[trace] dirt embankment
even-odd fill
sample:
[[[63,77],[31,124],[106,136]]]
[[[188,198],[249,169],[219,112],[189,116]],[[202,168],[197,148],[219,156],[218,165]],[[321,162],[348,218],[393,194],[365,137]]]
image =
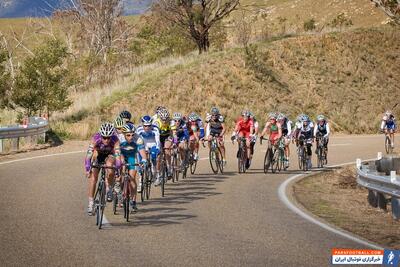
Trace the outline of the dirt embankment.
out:
[[[326,172],[306,178],[295,184],[293,189],[296,200],[305,208],[317,216],[338,227],[343,229],[388,248],[400,249],[400,222],[396,221],[392,218],[389,204],[388,213],[368,205],[367,198],[368,190],[357,185],[355,167],[347,167],[345,168]]]

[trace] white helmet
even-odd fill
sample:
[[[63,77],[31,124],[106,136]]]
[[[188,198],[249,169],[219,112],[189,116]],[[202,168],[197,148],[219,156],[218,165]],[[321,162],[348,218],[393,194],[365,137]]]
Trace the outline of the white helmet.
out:
[[[104,122],[100,127],[99,132],[102,137],[109,137],[113,135],[115,130],[114,125],[108,122]]]

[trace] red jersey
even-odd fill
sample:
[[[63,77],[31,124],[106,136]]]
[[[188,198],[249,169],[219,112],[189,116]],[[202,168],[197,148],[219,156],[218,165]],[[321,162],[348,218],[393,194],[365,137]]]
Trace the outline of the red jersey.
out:
[[[243,118],[241,118],[237,121],[236,126],[236,128],[238,132],[250,133],[251,128],[254,128],[254,123],[252,119],[249,119],[246,121],[245,122]]]

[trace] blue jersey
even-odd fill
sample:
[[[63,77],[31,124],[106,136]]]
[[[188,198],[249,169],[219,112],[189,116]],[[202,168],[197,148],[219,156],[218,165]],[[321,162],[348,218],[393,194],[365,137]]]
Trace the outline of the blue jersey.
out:
[[[126,141],[120,144],[121,152],[121,154],[126,158],[136,157],[136,155],[140,149],[141,150],[144,149],[144,142],[141,136],[135,135],[132,141],[132,142],[129,143]]]

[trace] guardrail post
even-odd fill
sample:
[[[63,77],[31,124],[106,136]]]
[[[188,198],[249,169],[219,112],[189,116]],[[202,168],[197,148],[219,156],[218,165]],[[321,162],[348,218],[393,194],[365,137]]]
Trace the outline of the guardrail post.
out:
[[[393,197],[392,197],[391,201],[392,211],[392,215],[393,219],[398,220],[400,220],[400,199]]]
[[[398,181],[397,180],[396,171],[391,171],[390,174],[392,184],[393,183],[397,183]]]
[[[356,165],[357,169],[360,169],[361,167],[361,163],[362,163],[361,159],[357,158],[356,161]]]
[[[3,151],[3,139],[0,139],[0,153],[4,152]]]
[[[383,210],[386,211],[387,209],[387,201],[383,193],[378,192],[377,195],[377,199],[378,207]]]
[[[380,160],[382,159],[382,152],[378,152],[377,155],[377,159]]]
[[[368,190],[368,196],[367,198],[369,203],[372,207],[377,208],[378,206],[377,192],[372,190]]]
[[[12,150],[19,150],[19,141],[20,141],[19,137],[17,138],[13,138],[12,141]]]

